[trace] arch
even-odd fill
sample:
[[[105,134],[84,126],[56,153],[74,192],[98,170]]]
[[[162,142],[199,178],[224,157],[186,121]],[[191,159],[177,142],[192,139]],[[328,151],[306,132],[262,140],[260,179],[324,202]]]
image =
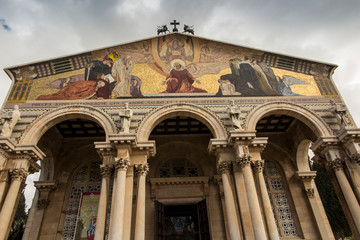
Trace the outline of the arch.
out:
[[[332,136],[333,134],[331,129],[321,117],[311,110],[303,106],[288,102],[282,102],[278,101],[276,102],[272,102],[266,103],[255,108],[248,116],[247,121],[245,125],[245,129],[251,131],[255,131],[258,121],[262,118],[269,115],[274,114],[282,114],[290,116],[295,118],[301,121],[305,124],[315,133],[316,133],[317,137],[322,136]]]
[[[296,162],[298,170],[298,171],[302,172],[306,172],[311,171],[310,169],[308,157],[308,153],[310,145],[312,143],[310,140],[306,139],[302,141],[301,141],[299,145],[298,146],[296,156]]]
[[[225,128],[218,117],[213,113],[206,109],[192,104],[169,104],[156,109],[148,114],[142,121],[140,125],[137,130],[137,138],[139,142],[147,141],[154,127],[162,121],[168,118],[179,116],[191,117],[200,121],[206,125],[210,130],[215,138],[220,139],[227,139],[227,133]]]
[[[82,118],[88,120],[93,121],[99,124],[104,129],[107,139],[109,134],[116,134],[117,129],[112,119],[104,112],[96,108],[90,106],[80,105],[72,105],[68,106],[60,107],[54,110],[52,110],[41,115],[32,122],[25,130],[19,140],[19,144],[32,144],[36,145],[43,134],[52,127],[61,122],[67,120],[77,118]]]

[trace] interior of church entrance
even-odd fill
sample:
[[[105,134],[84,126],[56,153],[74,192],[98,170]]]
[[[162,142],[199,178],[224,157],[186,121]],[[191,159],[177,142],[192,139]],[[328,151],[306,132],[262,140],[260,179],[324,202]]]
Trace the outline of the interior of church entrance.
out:
[[[210,179],[216,174],[216,166],[215,157],[209,154],[207,148],[212,134],[208,127],[198,120],[190,117],[182,116],[176,116],[162,121],[154,128],[149,138],[156,141],[157,149],[157,153],[155,157],[149,159],[149,165],[150,169],[149,176],[149,186],[147,208],[150,213],[146,220],[149,224],[147,230],[151,232],[155,231],[153,236],[156,239],[202,240],[211,239],[211,235],[210,226],[214,227],[213,231],[221,231],[222,226],[216,226],[216,220],[221,218],[219,206],[221,206],[218,195],[218,188],[210,183]],[[148,239],[152,239],[152,234],[149,232]],[[213,222],[209,221],[209,215]]]

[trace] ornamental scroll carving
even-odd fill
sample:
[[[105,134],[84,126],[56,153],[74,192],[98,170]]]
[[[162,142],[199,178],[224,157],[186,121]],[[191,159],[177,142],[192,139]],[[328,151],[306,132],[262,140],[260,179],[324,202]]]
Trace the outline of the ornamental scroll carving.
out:
[[[29,173],[29,172],[24,169],[20,168],[22,169],[13,169],[9,170],[12,181],[17,180],[21,181],[25,180]]]
[[[240,163],[240,167],[243,168],[247,166],[250,166],[251,162],[251,155],[249,154],[245,154],[242,156],[238,156],[236,157],[236,161],[239,165]]]
[[[263,172],[264,166],[264,160],[258,160],[252,163],[253,165],[253,167],[256,173],[258,173]]]
[[[135,165],[135,170],[138,175],[147,175],[149,171],[149,167],[148,163],[144,164],[141,164]]]
[[[339,158],[335,158],[334,160],[328,162],[327,164],[329,167],[330,168],[336,171],[342,170],[343,168],[343,159]]]
[[[100,172],[103,178],[104,177],[110,177],[112,169],[112,166],[108,165],[101,164],[100,167]]]
[[[222,162],[218,164],[218,169],[221,174],[227,173],[231,173],[230,172],[232,168],[232,163],[229,161],[225,162]]]

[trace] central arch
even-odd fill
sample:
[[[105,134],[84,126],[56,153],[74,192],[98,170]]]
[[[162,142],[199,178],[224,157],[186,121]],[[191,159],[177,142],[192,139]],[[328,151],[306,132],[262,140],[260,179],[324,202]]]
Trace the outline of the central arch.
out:
[[[142,121],[140,125],[137,130],[137,138],[139,142],[147,141],[153,128],[162,121],[168,118],[179,116],[191,117],[200,121],[206,125],[210,130],[215,138],[220,139],[227,139],[227,132],[224,126],[220,120],[215,114],[208,110],[204,108],[191,104],[169,104],[154,110],[147,115]]]

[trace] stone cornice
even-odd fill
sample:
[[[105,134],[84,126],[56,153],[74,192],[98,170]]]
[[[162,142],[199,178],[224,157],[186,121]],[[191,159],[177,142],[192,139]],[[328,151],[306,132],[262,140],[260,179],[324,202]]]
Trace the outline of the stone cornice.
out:
[[[109,135],[109,139],[110,143],[114,145],[114,146],[123,145],[129,145],[133,147],[136,147],[137,143],[137,139],[135,134],[127,133],[120,133],[118,134],[113,134]]]
[[[339,133],[337,137],[338,137],[339,141],[343,142],[341,143],[346,143],[350,141],[359,142],[360,142],[360,129],[358,128],[352,128],[344,127]]]
[[[49,191],[53,190],[57,188],[57,181],[53,180],[55,181],[34,181],[34,186],[40,191]]]
[[[221,149],[226,149],[228,147],[228,143],[227,139],[210,139],[208,146],[208,150],[209,152],[214,154],[217,151]]]
[[[315,171],[308,171],[304,172],[296,171],[296,177],[299,179],[315,179],[316,175],[317,172]]]
[[[178,185],[197,184],[207,184],[209,181],[209,177],[181,177],[177,178],[152,178],[148,181],[152,184],[150,185]]]
[[[256,137],[256,131],[250,131],[236,130],[234,131],[230,131],[229,133],[228,142],[229,144],[233,144],[241,142],[246,144],[247,143],[252,142]]]
[[[322,153],[322,152],[330,147],[334,147],[339,145],[339,142],[337,137],[335,136],[330,136],[328,137],[321,137],[316,141],[315,141],[311,147],[311,148],[313,152]]]

